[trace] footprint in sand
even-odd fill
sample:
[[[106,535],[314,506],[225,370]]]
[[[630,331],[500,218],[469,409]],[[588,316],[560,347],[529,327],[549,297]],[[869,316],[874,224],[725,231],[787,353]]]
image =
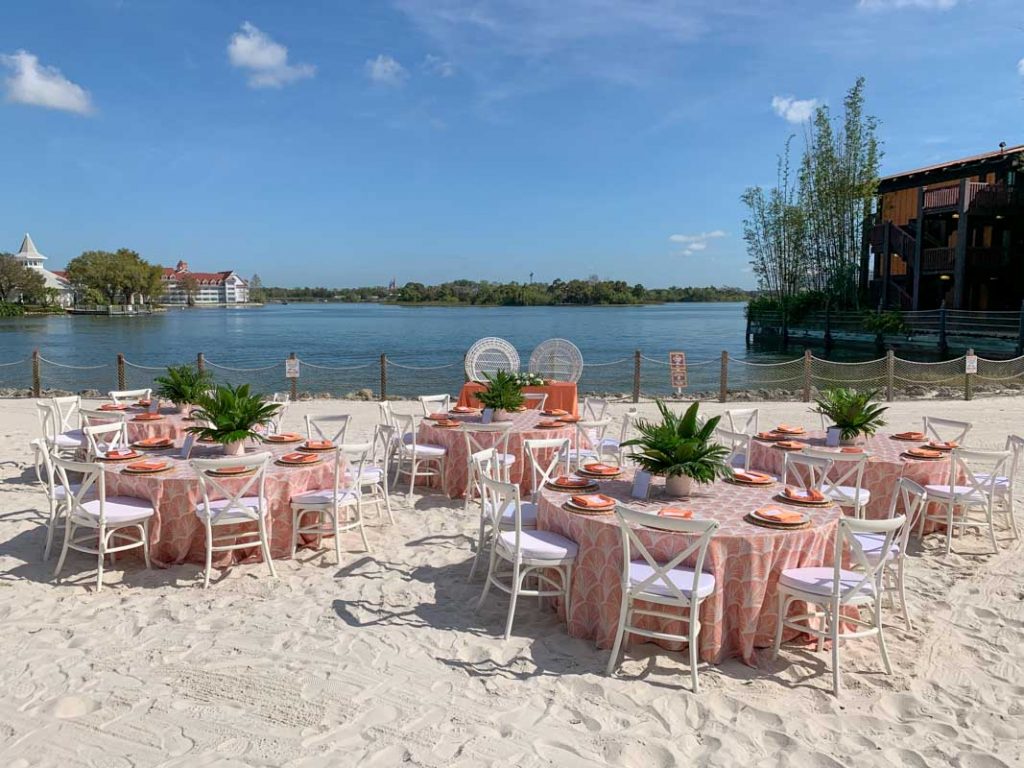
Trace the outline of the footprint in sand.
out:
[[[78,696],[65,696],[56,700],[53,706],[52,715],[59,719],[69,719],[83,716],[89,714],[97,709],[97,703],[90,699]]]

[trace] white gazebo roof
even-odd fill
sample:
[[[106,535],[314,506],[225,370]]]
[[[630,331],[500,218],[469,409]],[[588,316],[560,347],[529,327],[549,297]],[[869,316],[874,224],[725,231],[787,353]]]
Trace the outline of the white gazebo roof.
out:
[[[26,233],[16,256],[20,258],[39,260],[45,260],[47,257],[38,252],[33,241],[28,233]]]

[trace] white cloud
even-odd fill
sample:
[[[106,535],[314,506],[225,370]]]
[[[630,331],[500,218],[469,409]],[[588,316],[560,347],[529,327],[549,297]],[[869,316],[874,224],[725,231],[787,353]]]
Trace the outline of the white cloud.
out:
[[[802,123],[810,119],[819,103],[817,99],[798,99],[791,97],[774,96],[772,100],[771,105],[776,114],[791,123],[797,124]]]
[[[722,230],[715,230],[708,232],[702,232],[698,234],[676,234],[670,235],[669,241],[683,245],[682,255],[690,255],[700,252],[705,251],[708,247],[710,240],[727,237],[727,233]]]
[[[442,78],[447,78],[453,76],[456,70],[454,64],[440,56],[429,54],[425,56],[421,66],[424,71]]]
[[[249,71],[248,85],[253,88],[279,88],[294,81],[314,77],[317,68],[310,64],[289,64],[288,59],[288,49],[275,41],[247,20],[241,26],[241,30],[231,37],[227,49],[230,62],[233,66]]]
[[[958,4],[959,0],[858,0],[858,7],[869,10],[878,10],[912,8],[917,8],[933,10],[947,10],[952,8]]]
[[[0,55],[0,64],[10,69],[12,74],[5,80],[7,99],[13,102],[87,115],[93,111],[90,94],[80,86],[70,81],[56,68],[39,64],[37,56],[26,51],[20,50],[10,55]]]
[[[408,72],[398,61],[389,55],[379,54],[376,58],[367,60],[365,64],[366,75],[373,83],[388,86],[401,86],[408,77]]]
[[[1024,57],[1017,63],[1017,70],[1020,75],[1024,78]]]

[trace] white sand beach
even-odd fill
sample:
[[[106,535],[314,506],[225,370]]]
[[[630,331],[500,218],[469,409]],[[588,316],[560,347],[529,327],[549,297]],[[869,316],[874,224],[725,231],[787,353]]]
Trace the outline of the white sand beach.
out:
[[[915,627],[908,632],[897,614],[887,612],[886,633],[894,674],[885,676],[874,640],[850,641],[843,651],[843,698],[832,697],[829,654],[787,647],[776,662],[764,648],[754,669],[737,660],[701,669],[701,692],[691,694],[685,655],[634,644],[614,677],[603,675],[608,652],[570,637],[555,614],[524,600],[508,642],[501,640],[507,601],[495,593],[480,613],[475,610],[483,579],[467,582],[478,513],[437,494],[418,496],[409,507],[403,494],[395,493],[395,527],[370,526],[371,554],[356,551],[358,537],[347,538],[340,567],[330,553],[301,552],[296,560],[279,560],[277,581],[259,564],[231,567],[205,591],[198,564],[148,570],[133,552],[108,571],[103,592],[95,592],[94,557],[72,553],[59,582],[52,577],[55,558],[42,562],[44,498],[32,472],[28,441],[39,433],[32,399],[0,401],[0,749],[0,766],[49,766],[465,766],[940,766],[982,767],[1024,765],[1024,559],[1021,545],[999,528],[1000,554],[989,554],[986,538],[970,532],[946,559],[942,535],[912,542],[908,582]],[[917,428],[924,413],[971,420],[973,446],[1001,448],[1007,432],[1024,432],[1024,397],[893,403],[886,417],[892,427]],[[368,436],[378,417],[375,403],[316,401],[292,405],[285,425],[297,429],[305,412],[354,414],[353,434]],[[806,403],[763,403],[764,421],[809,422]],[[728,406],[714,403],[706,409],[717,414]]]

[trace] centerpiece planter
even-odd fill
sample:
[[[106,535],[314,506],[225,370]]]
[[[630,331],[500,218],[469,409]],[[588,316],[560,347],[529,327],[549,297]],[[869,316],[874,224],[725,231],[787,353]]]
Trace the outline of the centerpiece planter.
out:
[[[175,405],[177,412],[185,418],[189,419],[195,403],[199,402],[200,397],[209,393],[212,383],[212,378],[208,372],[199,370],[196,366],[186,364],[168,367],[166,374],[155,379],[157,400],[166,400],[171,402]]]
[[[525,399],[522,393],[522,385],[515,374],[500,370],[492,375],[484,372],[485,384],[484,389],[475,394],[476,399],[487,409],[492,411],[491,422],[507,422],[513,420],[513,414],[524,405]]]
[[[499,408],[494,410],[492,420],[494,422],[507,422],[513,420],[513,414],[508,410]]]
[[[666,477],[665,482],[665,488],[667,495],[674,497],[684,497],[690,495],[693,481],[691,477],[684,475],[676,475]]]
[[[816,400],[816,412],[831,420],[832,424],[827,431],[826,442],[827,446],[854,446],[863,441],[865,437],[875,434],[885,423],[881,415],[888,409],[874,402],[881,391],[859,392],[853,389],[841,388],[832,388],[824,391],[821,397]]]
[[[223,444],[224,455],[229,456],[241,456],[245,454],[245,440],[239,440],[237,441],[229,442]]]
[[[246,441],[255,440],[262,438],[257,428],[270,422],[280,408],[280,404],[267,402],[262,395],[251,393],[249,386],[245,384],[239,386],[219,385],[211,392],[205,392],[198,397],[194,417],[200,424],[188,428],[188,432],[200,438],[221,444],[225,456],[244,456]]]

